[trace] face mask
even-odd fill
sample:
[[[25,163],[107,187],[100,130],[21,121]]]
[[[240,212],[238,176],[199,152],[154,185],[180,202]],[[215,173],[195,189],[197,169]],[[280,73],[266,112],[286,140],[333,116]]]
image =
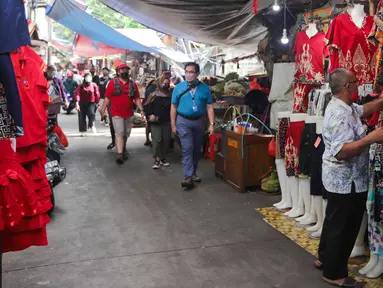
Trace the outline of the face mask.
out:
[[[85,78],[85,80],[88,84],[89,83],[92,81],[92,77],[88,76]]]
[[[124,72],[120,74],[120,77],[124,79],[128,79],[129,77],[129,72]]]
[[[357,92],[353,94],[352,94],[351,98],[352,97],[353,104],[354,103],[356,103],[358,99],[358,93]]]
[[[174,77],[176,76],[176,73],[175,72],[171,72],[171,76]]]
[[[108,72],[104,72],[103,75],[105,77],[106,77],[110,74]]]
[[[190,82],[194,82],[196,79],[196,74],[187,74],[185,75],[186,81]]]

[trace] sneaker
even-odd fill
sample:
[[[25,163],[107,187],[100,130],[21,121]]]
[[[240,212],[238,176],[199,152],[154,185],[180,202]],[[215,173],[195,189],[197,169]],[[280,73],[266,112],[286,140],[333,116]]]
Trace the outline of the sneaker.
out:
[[[202,181],[200,177],[199,177],[195,174],[193,174],[192,178],[193,182],[197,182],[198,183]]]
[[[92,132],[93,133],[97,133],[97,130],[95,126],[94,126],[91,128]]]
[[[124,150],[123,155],[124,160],[128,160],[128,159],[130,155],[130,153],[126,150]]]
[[[80,132],[80,137],[85,137],[86,136],[86,132]]]
[[[161,164],[160,161],[155,161],[152,167],[152,168],[156,170],[160,168]]]
[[[114,148],[115,147],[115,143],[113,142],[107,146],[107,150],[110,150]]]
[[[117,154],[116,163],[120,165],[122,165],[124,162],[123,154]]]
[[[166,159],[162,159],[160,162],[163,167],[169,167],[170,165],[170,164]]]
[[[148,140],[144,143],[144,146],[151,146],[152,142]]]
[[[189,178],[184,178],[186,179],[182,182],[181,183],[181,187],[190,189],[194,187],[194,185],[192,177],[187,177]]]

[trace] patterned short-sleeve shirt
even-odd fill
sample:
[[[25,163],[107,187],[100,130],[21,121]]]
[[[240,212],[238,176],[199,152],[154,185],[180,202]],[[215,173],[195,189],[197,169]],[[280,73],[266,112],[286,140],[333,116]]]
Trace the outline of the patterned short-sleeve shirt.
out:
[[[326,108],[324,119],[323,128],[323,138],[325,146],[325,151],[323,155],[322,176],[323,184],[326,190],[333,193],[344,194],[351,193],[352,182],[355,182],[355,192],[366,192],[368,188],[368,147],[358,156],[345,160],[337,160],[335,157],[341,150],[344,144],[354,142],[359,140],[366,136],[366,130],[363,126],[361,119],[363,112],[363,106],[355,104],[349,105],[334,96]]]

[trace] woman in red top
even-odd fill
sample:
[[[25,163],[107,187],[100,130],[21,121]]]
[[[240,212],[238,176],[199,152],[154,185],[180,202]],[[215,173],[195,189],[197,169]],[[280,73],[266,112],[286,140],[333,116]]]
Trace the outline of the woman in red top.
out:
[[[93,133],[97,133],[96,127],[94,126],[97,107],[97,103],[98,103],[100,99],[100,95],[98,87],[95,83],[92,82],[92,77],[90,73],[86,73],[84,79],[83,83],[78,87],[75,93],[76,107],[77,111],[79,111],[79,131],[82,133],[87,131],[86,117],[88,117],[88,128],[92,129]]]

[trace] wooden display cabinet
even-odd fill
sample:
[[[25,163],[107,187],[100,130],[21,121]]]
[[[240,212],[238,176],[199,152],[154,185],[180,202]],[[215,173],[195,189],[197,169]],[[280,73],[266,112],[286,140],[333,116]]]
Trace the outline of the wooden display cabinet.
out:
[[[222,176],[222,165],[223,167],[223,179],[232,186],[238,189],[242,193],[247,192],[247,187],[261,185],[261,177],[270,171],[270,167],[275,167],[274,158],[268,154],[268,147],[273,135],[257,134],[244,134],[244,135],[230,131],[223,131],[224,135],[222,144],[223,158],[216,161],[216,176]]]

